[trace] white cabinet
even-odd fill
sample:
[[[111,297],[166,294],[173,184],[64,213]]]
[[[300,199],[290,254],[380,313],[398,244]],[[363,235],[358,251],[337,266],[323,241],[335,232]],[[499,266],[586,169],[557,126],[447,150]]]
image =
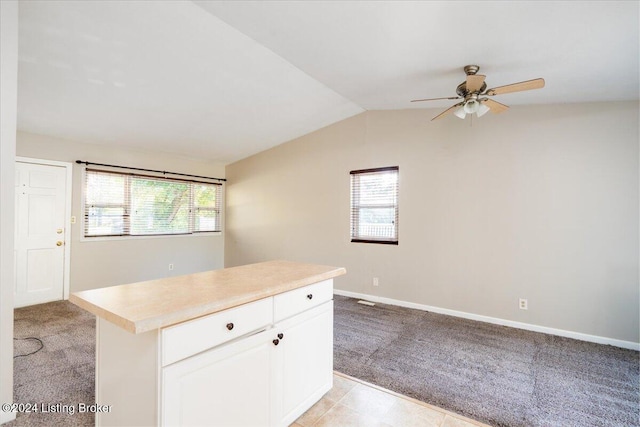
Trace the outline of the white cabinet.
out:
[[[167,426],[210,426],[287,427],[332,388],[333,354],[333,316],[332,281],[328,280],[291,291],[233,309],[164,329],[161,334],[163,344],[161,386],[161,424]],[[203,342],[220,342],[220,336],[227,336],[222,327],[232,323],[240,325],[263,325],[267,307],[270,315],[269,327],[255,334],[246,336],[227,335],[229,342],[194,355],[188,349],[202,349]]]
[[[275,325],[274,329],[280,338],[278,347],[274,359],[276,376],[276,412],[277,426],[287,426],[292,423],[332,388],[333,354],[333,301],[329,301],[315,308]]]
[[[114,407],[110,413],[96,414],[96,425],[143,426],[212,426],[285,427],[293,422],[332,388],[333,350],[333,281],[326,280],[171,326],[138,334],[132,334],[102,318],[98,318],[96,373],[96,402]]]
[[[162,424],[169,426],[269,426],[272,417],[273,379],[272,359],[274,346],[271,339],[272,331],[264,331],[247,338],[189,358],[163,369],[162,378],[163,389],[161,406],[162,410]]]

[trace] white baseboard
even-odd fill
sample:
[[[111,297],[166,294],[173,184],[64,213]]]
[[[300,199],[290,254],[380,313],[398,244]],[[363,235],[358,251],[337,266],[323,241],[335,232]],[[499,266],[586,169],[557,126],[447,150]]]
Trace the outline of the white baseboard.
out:
[[[16,412],[6,412],[2,410],[0,410],[0,425],[3,424],[7,423],[16,419]]]
[[[601,344],[605,344],[632,350],[640,351],[640,343],[609,338],[586,334],[530,324],[475,314],[409,302],[371,295],[334,289],[334,294],[349,297],[398,306],[426,311],[458,317],[483,322],[548,334]]]

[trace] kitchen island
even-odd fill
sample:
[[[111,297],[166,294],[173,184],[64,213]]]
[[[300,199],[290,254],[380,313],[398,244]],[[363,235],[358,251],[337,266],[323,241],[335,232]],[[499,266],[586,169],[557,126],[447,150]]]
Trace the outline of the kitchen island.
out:
[[[96,415],[96,425],[213,425],[236,426],[287,426],[316,402],[332,387],[333,350],[333,278],[347,273],[343,268],[284,261],[271,261],[255,264],[80,292],[71,295],[69,301],[97,315],[96,369],[96,403],[110,409]]]

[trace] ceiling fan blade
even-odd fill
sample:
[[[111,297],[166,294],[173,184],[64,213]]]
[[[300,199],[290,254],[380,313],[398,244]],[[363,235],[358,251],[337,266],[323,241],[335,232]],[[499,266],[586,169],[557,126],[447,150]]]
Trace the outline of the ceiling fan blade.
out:
[[[480,102],[484,104],[488,107],[489,107],[492,113],[500,113],[506,111],[509,107],[506,105],[500,103],[491,99],[485,98],[480,100]]]
[[[545,82],[543,78],[540,78],[521,82],[498,87],[487,90],[484,94],[485,95],[493,96],[508,93],[523,91],[542,88],[545,86]]]
[[[476,92],[481,90],[485,80],[486,76],[482,75],[468,75],[466,81],[466,88],[469,93],[471,93]]]
[[[438,115],[433,118],[432,119],[431,121],[435,120],[444,116],[452,112],[457,108],[463,105],[463,103],[459,103],[452,106]]]
[[[420,102],[425,101],[444,100],[452,100],[461,99],[461,97],[457,96],[459,97],[445,97],[439,98],[421,99],[412,100],[409,102]]]

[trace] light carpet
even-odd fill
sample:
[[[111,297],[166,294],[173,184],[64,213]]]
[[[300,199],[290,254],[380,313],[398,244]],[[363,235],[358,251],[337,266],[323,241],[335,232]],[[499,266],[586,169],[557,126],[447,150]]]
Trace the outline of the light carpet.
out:
[[[79,413],[80,404],[90,405],[94,403],[95,361],[95,316],[66,301],[58,301],[14,310],[14,336],[19,339],[14,342],[14,396],[15,402],[23,405],[32,412],[18,412],[15,420],[4,425],[9,427],[26,426],[94,426],[94,414],[88,412]],[[21,340],[28,337],[36,337],[42,341],[43,349],[29,356],[15,357],[36,351],[41,345],[35,340]],[[32,410],[35,405],[37,412]]]
[[[343,373],[480,421],[497,426],[640,426],[640,365],[638,352],[404,308],[379,304],[374,307],[361,306],[354,299],[335,296],[334,369]],[[17,338],[38,337],[45,346],[35,354],[14,359],[15,402],[19,403],[56,404],[78,407],[79,403],[94,403],[95,335],[95,317],[65,300],[15,310],[15,334]],[[6,426],[94,426],[93,414],[73,413],[19,413],[17,419]],[[35,340],[15,341],[14,355],[26,354],[38,349],[41,345]]]
[[[334,322],[334,367],[337,371],[471,418],[496,426],[640,426],[640,394],[639,353],[635,351],[469,320],[428,312],[381,304],[371,307],[358,304],[355,299],[335,295]]]

